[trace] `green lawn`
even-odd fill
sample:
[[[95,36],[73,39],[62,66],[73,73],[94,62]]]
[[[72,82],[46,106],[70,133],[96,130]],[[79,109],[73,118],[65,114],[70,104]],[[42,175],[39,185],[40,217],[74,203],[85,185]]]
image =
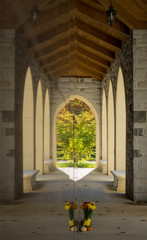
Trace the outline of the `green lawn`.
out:
[[[95,168],[96,167],[95,163],[91,163],[84,161],[80,161],[77,163],[77,167],[80,168]],[[67,161],[63,162],[57,162],[57,167],[59,168],[62,167],[60,168],[65,167],[73,167],[74,165],[73,161]]]

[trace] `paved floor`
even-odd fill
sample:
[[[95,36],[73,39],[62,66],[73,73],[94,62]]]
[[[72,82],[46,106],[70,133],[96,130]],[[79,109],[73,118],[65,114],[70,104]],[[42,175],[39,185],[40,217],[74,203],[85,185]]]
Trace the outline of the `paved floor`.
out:
[[[134,203],[127,199],[125,195],[121,193],[116,193],[112,188],[112,177],[103,175],[98,170],[93,170],[86,176],[79,180],[77,180],[77,175],[74,171],[74,181],[65,173],[58,169],[57,171],[52,172],[48,175],[40,176],[38,178],[37,187],[36,191],[25,193],[24,198],[17,201],[12,204],[0,206],[0,240],[92,240],[147,240],[147,205],[135,205]],[[94,210],[92,219],[94,231],[85,233],[79,232],[70,232],[67,230],[68,226],[68,213],[64,208],[66,201],[74,201],[79,205],[84,201],[92,201],[96,203],[96,210]],[[74,218],[81,220],[83,216],[82,210],[77,210]]]

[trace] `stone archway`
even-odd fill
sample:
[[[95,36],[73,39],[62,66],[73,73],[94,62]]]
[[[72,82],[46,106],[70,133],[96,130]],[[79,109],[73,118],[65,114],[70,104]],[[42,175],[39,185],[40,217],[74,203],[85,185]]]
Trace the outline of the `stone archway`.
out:
[[[113,93],[112,84],[110,80],[109,85],[108,102],[108,175],[112,174],[110,172],[112,169],[113,171],[115,167],[114,164],[114,104]]]
[[[56,109],[53,119],[53,152],[52,150],[53,154],[53,166],[56,167],[57,156],[56,145],[56,122],[57,116],[58,114],[61,110],[69,101],[74,99],[77,98],[82,101],[86,103],[91,109],[92,110],[95,117],[96,123],[96,168],[99,168],[99,147],[100,143],[99,136],[100,138],[99,133],[99,120],[98,115],[93,105],[85,98],[79,95],[73,95],[71,96],[59,105]]]
[[[35,168],[38,170],[40,170],[39,174],[43,174],[43,107],[42,90],[41,81],[39,81],[38,86],[37,92],[36,105],[36,116],[35,123],[36,121],[35,130],[35,139],[36,137],[35,146],[36,160],[35,164]]]
[[[30,68],[28,68],[26,76],[24,89],[23,108],[23,170],[29,170],[34,169],[34,107],[33,94],[32,77]]]
[[[117,82],[117,86],[116,103],[116,170],[125,170],[126,168],[126,107],[125,92],[123,75],[121,67],[119,69]]]
[[[49,93],[47,88],[45,96],[44,115],[44,159],[48,159],[50,156],[50,110],[49,97]]]
[[[107,160],[107,114],[106,101],[106,97],[105,90],[103,89],[102,104],[102,158],[103,160]]]

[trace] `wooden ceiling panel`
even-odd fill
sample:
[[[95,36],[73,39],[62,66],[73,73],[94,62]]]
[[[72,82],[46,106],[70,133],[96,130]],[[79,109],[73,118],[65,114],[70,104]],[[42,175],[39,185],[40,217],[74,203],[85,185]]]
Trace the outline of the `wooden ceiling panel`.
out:
[[[104,12],[102,12],[88,6],[88,5],[78,2],[77,5],[78,13],[78,17],[80,16],[82,17],[80,18],[86,19],[86,17],[88,22],[91,21],[91,22],[93,21],[92,25],[101,25],[101,28],[104,29],[104,28],[108,30],[108,23],[105,15]],[[116,19],[115,24],[115,26],[108,31],[114,31],[114,35],[118,35],[118,38],[122,35],[123,38],[124,34],[128,35],[129,33],[129,28],[123,24],[123,23]],[[86,16],[82,16],[83,14]]]
[[[112,27],[107,22],[105,14],[110,5],[110,0],[48,0],[38,1],[38,7],[42,14],[39,24],[32,24],[30,12],[34,6],[34,2],[29,0],[0,0],[0,6],[1,10],[0,19],[0,25],[2,29],[16,29],[27,44],[28,50],[32,52],[36,60],[42,69],[50,79],[62,76],[93,77],[100,81],[101,81],[109,69],[115,58],[129,35],[131,30],[140,28],[147,29],[147,0],[114,0],[112,3],[117,13],[117,17],[115,22]]]

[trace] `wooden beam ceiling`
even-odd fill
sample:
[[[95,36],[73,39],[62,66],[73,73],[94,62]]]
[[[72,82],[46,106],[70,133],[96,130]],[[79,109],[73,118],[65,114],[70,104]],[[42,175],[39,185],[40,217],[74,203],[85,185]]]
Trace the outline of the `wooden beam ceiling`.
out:
[[[6,1],[0,0],[1,13],[0,18],[1,24],[1,28],[16,29],[19,35],[23,38],[27,45],[29,51],[31,51],[34,57],[47,76],[54,78],[62,76],[77,76],[92,77],[98,80],[102,80],[128,37],[132,29],[144,28],[147,29],[147,4],[146,0],[114,0],[112,3],[117,13],[116,21],[112,27],[107,23],[105,13],[108,9],[110,4],[110,0],[53,0],[44,0],[38,2],[38,7],[43,12],[39,23],[35,25],[32,23],[30,13],[34,5],[33,1],[27,0],[4,0]]]

